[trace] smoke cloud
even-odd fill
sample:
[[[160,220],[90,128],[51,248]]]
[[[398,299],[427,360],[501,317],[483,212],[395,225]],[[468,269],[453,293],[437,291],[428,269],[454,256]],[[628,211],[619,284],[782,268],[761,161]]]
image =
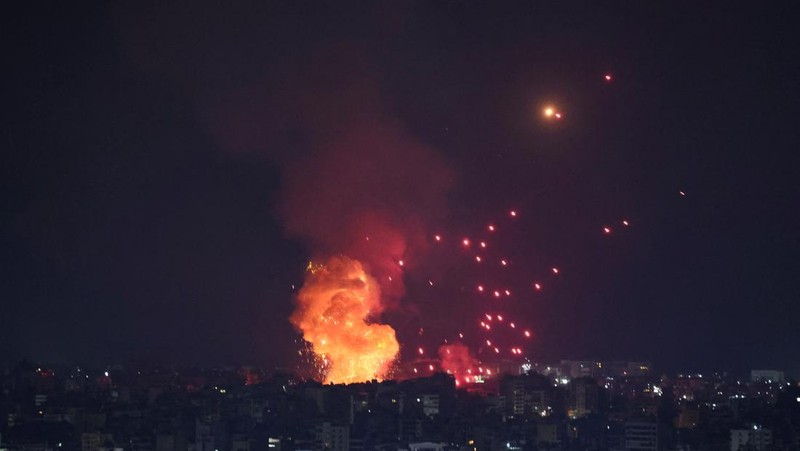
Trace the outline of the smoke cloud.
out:
[[[313,51],[310,57],[287,61],[279,66],[287,72],[272,75],[266,84],[227,95],[215,109],[215,134],[234,150],[259,150],[272,158],[282,167],[282,187],[277,211],[289,236],[300,238],[308,244],[312,260],[325,276],[310,272],[296,301],[297,309],[290,319],[329,368],[327,381],[354,381],[351,371],[336,367],[346,361],[362,359],[364,346],[349,346],[354,342],[368,344],[372,333],[365,329],[348,336],[333,335],[323,328],[354,322],[367,325],[388,307],[396,306],[404,294],[403,271],[412,269],[428,250],[428,221],[441,217],[445,204],[445,194],[453,185],[453,173],[434,150],[412,136],[398,120],[386,114],[381,104],[378,72],[372,68],[359,50],[347,45],[338,44]],[[385,370],[385,356],[373,361],[378,366],[367,372],[371,379]],[[352,283],[376,284],[365,293],[353,288]],[[396,343],[387,347],[397,353]],[[353,270],[364,275],[353,276]]]
[[[460,375],[467,374],[467,371],[474,367],[478,361],[471,353],[468,347],[462,344],[457,343],[453,344],[443,345],[439,347],[438,352],[441,362],[441,368],[445,371],[451,374]]]

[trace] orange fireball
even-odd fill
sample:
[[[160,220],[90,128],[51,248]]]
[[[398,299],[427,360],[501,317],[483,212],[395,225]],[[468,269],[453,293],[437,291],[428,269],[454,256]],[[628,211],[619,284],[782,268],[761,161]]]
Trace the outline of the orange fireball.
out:
[[[380,290],[376,281],[366,273],[359,261],[342,256],[330,258],[324,265],[315,265],[315,272],[307,271],[305,283],[296,297],[296,308],[290,318],[291,323],[302,333],[304,340],[310,343],[315,354],[327,367],[324,383],[353,383],[385,378],[399,350],[399,345],[392,327],[388,325],[371,323],[370,319],[382,310]]]

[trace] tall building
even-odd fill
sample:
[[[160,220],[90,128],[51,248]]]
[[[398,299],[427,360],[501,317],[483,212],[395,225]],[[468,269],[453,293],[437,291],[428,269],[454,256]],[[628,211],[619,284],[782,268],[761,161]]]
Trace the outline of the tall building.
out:
[[[521,376],[506,376],[501,380],[500,393],[505,399],[506,414],[510,416],[525,414],[525,379]]]
[[[593,413],[597,413],[599,405],[599,388],[596,381],[589,377],[572,379],[569,386],[569,416],[575,418],[581,418]]]
[[[762,382],[777,383],[781,383],[785,381],[785,376],[783,371],[773,370],[751,370],[750,378],[752,382]]]
[[[112,434],[96,432],[89,433],[83,433],[81,436],[81,451],[102,451],[108,449],[109,447],[113,448],[113,441]]]
[[[559,446],[564,442],[565,436],[564,424],[554,423],[538,423],[536,426],[536,441],[537,445],[555,446]]]
[[[772,430],[766,429],[754,424],[749,427],[744,429],[733,429],[730,431],[731,437],[731,451],[762,451],[768,449],[772,443]]]
[[[658,451],[658,427],[656,421],[639,420],[637,421],[627,421],[625,428],[625,451]]]
[[[332,451],[348,451],[350,447],[349,440],[349,427],[345,425],[335,425],[328,422],[324,422],[317,425],[315,429],[315,445],[320,449]]]

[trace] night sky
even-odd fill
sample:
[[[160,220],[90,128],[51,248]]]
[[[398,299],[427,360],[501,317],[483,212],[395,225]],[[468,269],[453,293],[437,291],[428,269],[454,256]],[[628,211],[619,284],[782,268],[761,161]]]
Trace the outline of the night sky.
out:
[[[533,360],[584,358],[651,360],[660,371],[800,368],[800,178],[800,35],[790,1],[735,6],[736,2],[523,2],[376,2],[351,8],[331,2],[261,3],[227,9],[195,5],[61,3],[8,12],[3,17],[4,101],[2,172],[0,361],[29,360],[102,364],[135,361],[199,365],[250,363],[269,367],[294,365],[299,335],[288,321],[308,258],[352,251],[352,225],[389,224],[406,245],[405,291],[386,288],[388,308],[382,318],[397,328],[403,346],[436,345],[438,334],[452,333],[483,311],[473,292],[476,275],[455,247],[446,253],[429,242],[435,232],[457,241],[495,221],[507,230],[497,242],[514,259],[513,278],[520,293],[505,307],[536,332],[526,351]],[[529,283],[555,265],[562,271],[538,294]],[[540,109],[551,102],[565,114],[559,122],[544,120]],[[510,208],[520,212],[512,226],[507,217]]]

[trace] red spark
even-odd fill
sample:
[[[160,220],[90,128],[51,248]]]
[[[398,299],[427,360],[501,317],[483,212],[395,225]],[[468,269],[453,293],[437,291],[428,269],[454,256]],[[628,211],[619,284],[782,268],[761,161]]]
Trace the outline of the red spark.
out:
[[[516,324],[512,322],[511,324],[510,322],[510,327],[513,328],[517,327],[514,325]]]
[[[679,191],[679,193],[681,196],[685,196],[685,192],[683,191]]]
[[[627,227],[628,225],[629,227],[629,222],[627,220],[623,220],[622,223],[623,225]]]
[[[606,82],[610,82],[614,79],[613,78],[612,74],[608,73],[604,75],[604,79]]]
[[[611,233],[611,229],[608,227],[604,227],[603,230],[604,234],[609,234]]]
[[[517,216],[517,212],[515,210],[511,210],[509,213],[509,214],[511,217],[515,217]]]
[[[540,283],[537,282],[533,284],[534,288],[538,291],[541,290],[542,286]]]
[[[487,246],[485,242],[480,242],[480,246],[483,248],[487,248],[485,247]]]
[[[553,273],[555,274],[559,274],[559,269],[557,267],[553,267],[552,270]]]
[[[504,293],[508,296],[512,295],[510,294],[512,293],[508,290],[505,290]]]
[[[526,331],[528,330],[524,331],[525,338],[526,337],[530,337],[531,335],[530,331]]]
[[[494,296],[496,297],[500,297],[500,292],[498,291],[494,291]]]
[[[464,238],[462,241],[462,244],[466,247],[470,246],[470,240],[468,238]]]
[[[480,256],[476,256],[476,258],[475,256],[476,262],[481,262],[482,260]]]
[[[418,347],[418,352],[420,355],[424,354],[424,351],[422,347],[420,347],[419,349]]]
[[[398,265],[402,267],[403,265],[404,267],[404,262],[403,260],[399,260],[398,263]]]
[[[508,262],[504,259],[500,261],[501,265],[503,266],[507,266]]]
[[[503,321],[503,317],[501,315],[497,315],[497,320],[499,321]]]
[[[490,232],[494,232],[495,230],[495,226],[491,224],[489,226],[488,224],[488,229]]]
[[[434,238],[437,242],[440,242],[442,238],[440,235],[435,235]]]
[[[477,288],[479,292],[483,292],[484,291],[484,287],[481,285],[477,285],[479,286]]]

